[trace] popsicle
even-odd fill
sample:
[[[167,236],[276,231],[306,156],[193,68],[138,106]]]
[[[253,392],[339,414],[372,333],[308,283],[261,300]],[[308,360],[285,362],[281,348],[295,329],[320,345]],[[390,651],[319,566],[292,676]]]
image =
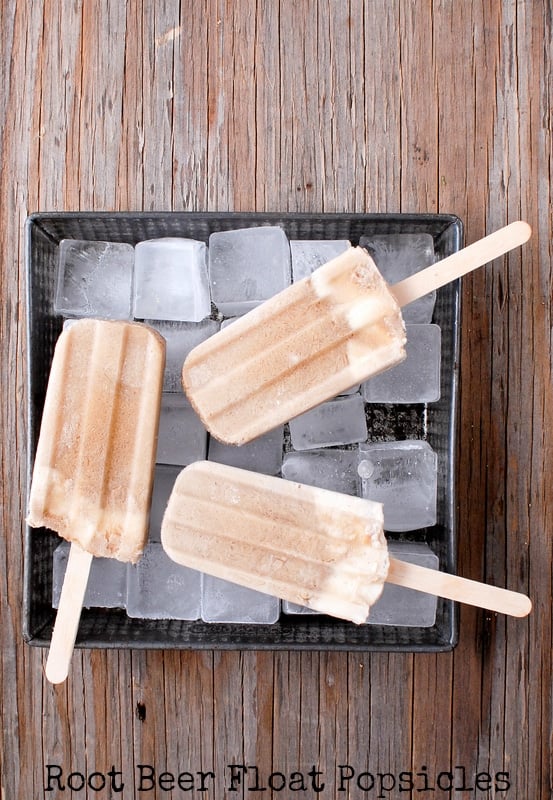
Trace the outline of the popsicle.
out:
[[[161,336],[144,324],[83,318],[64,330],[56,344],[46,395],[29,496],[27,523],[33,527],[48,527],[72,543],[45,673],[53,683],[65,679],[75,640],[92,557],[113,557],[123,561],[136,562],[141,555],[147,535],[166,344]]]
[[[525,595],[390,558],[383,530],[382,504],[225,465],[204,461],[191,464],[179,474],[169,500],[162,524],[161,539],[166,553],[178,563],[204,572],[358,624],[367,621],[370,608],[379,599],[385,581],[514,616],[525,616],[531,611],[531,602]]]
[[[352,247],[305,278],[271,298],[193,349],[185,360],[182,371],[183,389],[206,427],[214,437],[228,444],[241,445],[402,361],[405,356],[406,335],[400,308],[522,244],[529,238],[531,231],[526,222],[515,222],[391,287],[387,285],[367,252],[360,247]]]

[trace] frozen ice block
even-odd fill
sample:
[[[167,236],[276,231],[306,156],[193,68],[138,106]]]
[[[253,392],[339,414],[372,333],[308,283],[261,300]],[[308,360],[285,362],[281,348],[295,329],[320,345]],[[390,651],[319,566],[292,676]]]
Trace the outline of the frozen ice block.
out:
[[[57,314],[75,317],[102,317],[112,319],[130,319],[132,315],[132,286],[134,259],[134,247],[125,243],[64,239],[59,244],[59,257],[54,309]]]
[[[126,587],[127,565],[123,562],[110,558],[93,558],[83,603],[84,608],[124,608],[126,603]],[[68,542],[62,541],[53,553],[53,573],[52,606],[57,609],[59,605],[59,601],[68,561],[70,546]]]
[[[146,324],[158,331],[166,341],[166,360],[163,387],[163,392],[182,392],[182,385],[181,378],[182,366],[189,352],[201,342],[213,335],[220,329],[220,323],[210,318],[197,322],[177,322],[153,320],[143,320]]]
[[[363,400],[360,394],[353,394],[348,396],[339,397],[321,404],[290,421],[289,425],[292,445],[295,450],[305,450],[364,442],[367,438],[367,426]]]
[[[279,226],[263,226],[211,233],[209,240],[209,272],[213,301],[220,312],[226,316],[242,315],[288,286],[291,281],[290,247],[286,234]]]
[[[143,557],[139,563],[128,567],[126,608],[128,616],[134,618],[161,620],[161,619],[195,620],[199,619],[201,606],[201,576],[199,572],[177,564],[167,556],[159,543],[147,544]]]
[[[280,603],[279,599],[258,591],[208,575],[203,575],[202,586],[201,617],[206,622],[255,624],[273,624],[278,620],[280,613]]]
[[[183,467],[163,464],[156,464],[155,469],[149,524],[149,534],[148,538],[149,542],[160,542],[161,538],[161,527],[162,521],[170,495],[177,477]]]
[[[400,308],[454,280],[527,241],[531,232],[526,222],[516,222],[389,287],[367,253],[361,248],[352,248],[313,272],[311,276],[294,284],[198,346],[188,355],[183,368],[183,387],[209,431],[217,438],[228,443],[241,444],[341,393],[345,390],[401,362],[405,355],[405,330]]]
[[[197,462],[183,470],[177,479],[162,524],[162,544],[168,556],[180,564],[270,595],[359,623],[366,621],[370,608],[381,595],[384,581],[517,616],[527,615],[532,607],[529,599],[523,595],[443,573],[389,557],[383,530],[382,504],[211,462]]]
[[[211,314],[211,302],[206,260],[206,246],[203,242],[181,238],[170,237],[139,242],[135,247],[134,295],[133,306],[135,318],[182,321],[200,321]]]
[[[408,531],[434,525],[436,520],[437,476],[437,455],[428,443],[422,440],[408,440],[376,443],[364,443],[359,446],[359,457],[358,472],[360,479],[362,496],[384,505],[384,528],[392,532]]]
[[[315,271],[312,276],[297,283],[198,346],[189,355],[183,367],[183,385],[190,400],[197,409],[206,426],[215,437],[228,443],[242,444],[306,411],[403,359],[405,335],[399,307],[368,255],[358,247],[352,249]]]
[[[164,392],[162,396],[159,426],[159,433],[156,460],[157,464],[164,464],[185,466],[196,460],[201,460],[206,457],[207,447],[207,433],[201,421],[192,407],[182,394]]]
[[[400,233],[366,236],[362,236],[359,241],[360,246],[366,248],[386,281],[390,284],[394,284],[416,273],[422,268],[433,264],[436,259],[432,234],[420,233]],[[403,312],[405,322],[422,323],[431,323],[436,297],[436,292],[432,291],[410,304]]]
[[[122,561],[135,562],[142,553],[147,534],[164,363],[164,341],[158,334],[142,324],[82,319],[63,331],[56,345],[46,395],[29,496],[28,525],[35,527],[46,526],[72,542],[46,669],[47,678],[56,683],[65,680],[74,644],[89,573],[93,556],[117,558]]]
[[[280,471],[283,457],[284,433],[283,425],[240,447],[232,445],[226,445],[210,436],[208,448],[208,460],[243,468],[271,475],[275,475]]]
[[[362,386],[362,394],[366,402],[375,403],[390,403],[403,404],[436,402],[440,397],[441,353],[441,331],[439,326],[434,324],[407,324],[406,329],[407,334],[406,357],[402,363],[367,381]]]
[[[386,582],[381,598],[371,611],[367,620],[368,624],[389,626],[396,625],[404,627],[430,627],[435,624],[437,605],[437,599],[435,595],[415,590],[404,586]],[[439,559],[427,543],[388,540],[388,548],[390,557],[431,570],[439,570]]]
[[[351,495],[357,495],[358,479],[357,471],[358,459],[357,450],[350,450],[331,448],[326,448],[297,452],[289,452],[284,455],[281,472],[283,478],[297,482]]]
[[[345,240],[291,240],[290,242],[292,265],[292,279],[295,283],[302,279],[310,276],[313,271],[347,250],[351,245],[349,241]]]
[[[312,615],[316,615],[320,613],[313,609],[294,603],[287,601],[282,601],[281,606],[283,613],[287,615],[300,615],[305,616]]]
[[[356,385],[350,388],[351,389],[343,390],[338,396],[340,397],[358,393],[359,391],[360,393],[360,388],[361,388],[359,384],[356,384]]]

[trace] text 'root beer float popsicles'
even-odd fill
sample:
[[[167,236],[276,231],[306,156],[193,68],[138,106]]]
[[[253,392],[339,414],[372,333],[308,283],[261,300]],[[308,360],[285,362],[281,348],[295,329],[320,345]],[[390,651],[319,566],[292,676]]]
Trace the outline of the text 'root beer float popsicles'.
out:
[[[343,494],[204,460],[186,467],[177,478],[163,519],[161,537],[164,550],[177,563],[355,623],[365,623],[371,606],[379,599],[385,581],[514,616],[526,616],[531,610],[530,600],[524,595],[390,558],[383,530],[382,504]]]
[[[192,350],[184,363],[182,377],[184,391],[210,433],[225,443],[241,445],[402,361],[405,357],[405,328],[400,308],[526,242],[531,232],[527,223],[515,222],[391,287],[387,285],[367,252],[359,247],[352,248],[251,311]]]
[[[92,557],[113,557],[123,561],[136,562],[142,553],[147,536],[166,345],[161,336],[143,324],[115,321],[84,319],[75,322],[62,333],[57,342],[49,378],[29,497],[28,524],[33,527],[47,526],[72,543],[46,670],[49,681],[59,682],[65,679],[75,640]]]

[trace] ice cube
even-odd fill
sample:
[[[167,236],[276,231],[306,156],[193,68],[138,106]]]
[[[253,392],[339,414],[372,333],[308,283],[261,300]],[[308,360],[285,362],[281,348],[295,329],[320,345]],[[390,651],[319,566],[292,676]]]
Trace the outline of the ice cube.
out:
[[[164,392],[182,392],[182,384],[181,379],[183,363],[191,350],[197,345],[217,332],[220,327],[220,323],[211,319],[206,319],[199,322],[180,322],[149,320],[144,321],[159,332],[166,341],[166,358],[163,388]]]
[[[135,318],[180,321],[200,321],[211,314],[211,304],[206,262],[206,243],[190,239],[169,237],[143,241],[137,244],[135,250],[134,296],[133,311]]]
[[[151,507],[149,521],[149,541],[161,542],[161,525],[168,501],[170,495],[177,477],[183,467],[163,464],[156,464],[154,474],[154,478]]]
[[[366,624],[407,627],[431,627],[435,623],[437,604],[437,600],[435,596],[389,583],[385,583],[381,597],[371,609]],[[388,541],[389,555],[406,562],[415,564],[432,569],[439,569],[439,559],[426,543],[395,541]],[[306,615],[318,613],[307,607],[283,601],[282,609],[285,614],[297,614]]]
[[[270,475],[276,475],[280,470],[282,464],[284,431],[283,425],[265,434],[250,442],[238,447],[221,443],[213,437],[210,437],[208,447],[208,460],[246,469]]]
[[[124,608],[126,601],[127,564],[112,558],[101,558],[93,557],[83,605],[86,608],[98,607],[105,608]],[[57,609],[66,570],[71,543],[64,541],[55,550],[53,556],[53,571],[52,606]]]
[[[62,239],[59,246],[59,257],[54,306],[54,310],[57,314],[73,317],[99,317],[113,319],[131,319],[131,311],[134,256],[134,249],[130,244],[101,241]]]
[[[280,602],[278,598],[208,575],[204,574],[202,580],[202,592],[201,613],[202,619],[206,622],[257,624],[273,624],[278,620],[280,612]]]
[[[359,244],[368,250],[387,283],[392,285],[434,263],[435,259],[434,242],[431,234],[421,233],[404,233],[400,234],[382,234],[361,236]],[[402,311],[404,321],[412,323],[431,323],[437,293],[434,291],[406,306]]]
[[[201,596],[201,572],[179,565],[167,556],[161,544],[155,542],[147,545],[142,558],[136,565],[127,565],[128,574],[127,583],[127,613],[129,617],[147,619],[162,619],[195,620],[200,618]]]
[[[285,454],[282,465],[282,478],[297,482],[339,492],[345,494],[356,495],[358,483],[357,467],[358,459],[357,450],[348,450],[329,448],[298,452],[289,452]]]
[[[291,284],[290,246],[286,235],[280,227],[272,226],[263,226],[211,233],[209,241],[209,271],[213,301],[221,313],[227,316],[241,315],[253,308]]]
[[[389,583],[385,583],[381,597],[371,609],[367,623],[377,625],[415,627],[430,627],[435,624],[437,605],[437,598],[433,595]],[[388,547],[390,556],[406,562],[437,570],[439,566],[439,559],[427,544],[420,542],[388,541]]]
[[[437,479],[437,455],[428,443],[422,440],[407,440],[376,443],[364,443],[359,445],[359,455],[358,472],[360,478],[361,496],[384,504],[384,528],[389,531],[410,531],[434,525],[436,521]]]
[[[207,432],[200,419],[183,394],[162,392],[156,463],[174,465],[185,466],[195,461],[205,459],[207,450]]]
[[[296,282],[306,277],[309,277],[314,270],[331,260],[345,251],[351,246],[350,242],[346,240],[290,240],[292,268],[292,280]]]
[[[362,385],[358,384],[349,389],[345,390],[338,395],[339,397],[359,393],[360,391],[361,386]]]
[[[348,396],[342,396],[321,404],[290,421],[289,425],[292,445],[295,450],[305,450],[336,445],[337,446],[361,442],[367,440],[367,426],[363,400],[360,394],[353,394]]]
[[[403,362],[371,378],[362,385],[362,394],[366,402],[391,403],[401,404],[435,402],[440,396],[441,330],[437,324],[407,324],[406,358]]]
[[[288,601],[282,601],[282,610],[284,614],[291,615],[316,615],[321,613],[313,609]]]

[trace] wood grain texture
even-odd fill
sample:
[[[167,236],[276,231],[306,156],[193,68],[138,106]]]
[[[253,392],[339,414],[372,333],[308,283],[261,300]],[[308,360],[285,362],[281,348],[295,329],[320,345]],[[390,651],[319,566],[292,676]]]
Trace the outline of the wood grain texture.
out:
[[[138,796],[138,764],[153,765],[157,771],[214,771],[219,779],[204,793],[152,790],[143,797],[222,797],[227,764],[257,765],[262,776],[319,768],[327,780],[322,799],[378,796],[349,780],[340,793],[335,773],[348,764],[358,773],[414,773],[419,784],[399,796],[451,797],[446,790],[415,791],[439,772],[466,770],[464,798],[495,795],[474,785],[476,773],[508,773],[509,787],[495,794],[507,798],[550,798],[552,789],[551,727],[552,443],[548,422],[552,417],[551,347],[553,12],[549,1],[353,0],[236,0],[125,0],[7,0],[0,4],[0,218],[0,359],[1,505],[0,516],[1,678],[0,719],[1,797],[13,800],[43,797],[46,764],[62,764],[66,773],[120,770],[126,781],[124,798]],[[44,653],[23,645],[20,621],[23,566],[22,523],[25,506],[25,292],[23,268],[23,223],[30,211],[77,210],[161,210],[440,211],[460,214],[468,242],[522,216],[535,230],[530,244],[464,280],[458,466],[459,573],[528,593],[535,604],[529,620],[509,620],[469,608],[461,609],[459,646],[451,654],[77,651],[67,683],[53,688],[43,679]],[[77,797],[113,796],[83,789]],[[286,792],[266,790],[261,797],[284,797]],[[234,796],[259,796],[240,787]]]

